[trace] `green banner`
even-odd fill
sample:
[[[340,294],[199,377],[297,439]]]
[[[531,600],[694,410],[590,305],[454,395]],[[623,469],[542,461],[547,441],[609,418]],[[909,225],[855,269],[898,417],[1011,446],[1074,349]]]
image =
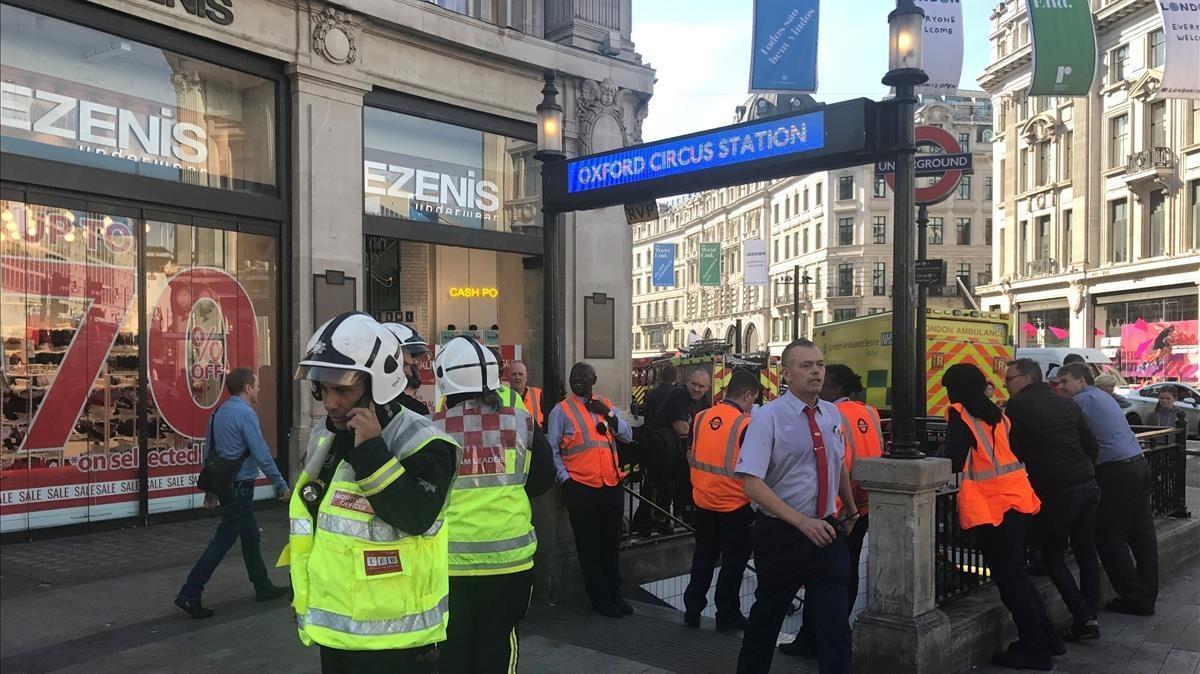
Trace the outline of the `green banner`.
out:
[[[721,268],[720,259],[721,245],[718,241],[709,243],[700,243],[699,258],[699,282],[701,286],[719,286],[721,282]]]
[[[1029,96],[1086,96],[1094,80],[1097,57],[1093,18],[1088,0],[1026,0],[1030,19],[1032,50],[1032,81],[1028,92]]]

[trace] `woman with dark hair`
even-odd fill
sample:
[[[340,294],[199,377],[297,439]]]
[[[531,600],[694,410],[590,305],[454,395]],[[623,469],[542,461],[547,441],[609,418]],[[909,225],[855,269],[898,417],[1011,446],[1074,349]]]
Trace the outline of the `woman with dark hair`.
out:
[[[1027,573],[1025,566],[1025,534],[1030,516],[1038,512],[1040,505],[1023,466],[1014,455],[1009,444],[1010,423],[1001,410],[985,394],[987,378],[977,367],[964,363],[949,367],[942,379],[950,402],[945,453],[961,476],[958,498],[959,522],[962,529],[973,531],[1005,605],[1011,613],[1018,629],[1018,640],[992,656],[993,663],[1007,668],[1049,670],[1053,668],[1051,655],[1066,652],[1061,639],[1055,634],[1041,599]]]

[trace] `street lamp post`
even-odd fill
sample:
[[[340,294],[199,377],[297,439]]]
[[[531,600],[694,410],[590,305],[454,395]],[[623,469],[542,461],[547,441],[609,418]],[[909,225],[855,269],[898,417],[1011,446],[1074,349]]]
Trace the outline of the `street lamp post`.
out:
[[[564,314],[560,296],[560,281],[564,276],[564,254],[562,250],[562,233],[558,225],[558,212],[543,206],[543,350],[543,412],[547,415],[564,396],[562,375]],[[538,116],[537,151],[534,157],[542,163],[542,190],[543,200],[548,191],[547,178],[549,174],[548,165],[565,159],[563,144],[563,108],[558,102],[554,71],[548,69],[544,74],[543,99],[536,108]]]
[[[791,278],[793,294],[792,319],[792,336],[793,340],[801,337],[799,328],[800,272],[800,265],[794,265],[793,274]]]
[[[924,286],[917,286],[915,363],[916,367],[914,374],[916,385],[915,408],[914,412],[919,421],[916,425],[919,440],[918,445],[923,448],[926,444],[928,436],[926,419],[928,415],[927,404],[927,393],[928,387],[925,383],[927,360],[927,301],[928,289]],[[917,260],[922,261],[926,260],[928,255],[928,226],[929,220],[927,204],[923,203],[917,207],[916,223],[917,227]]]
[[[914,0],[897,0],[896,9],[889,14],[889,71],[882,80],[883,84],[894,87],[897,131],[894,202],[894,240],[893,263],[894,271],[892,369],[893,377],[891,458],[923,459],[915,433],[915,398],[917,394],[915,348],[916,344],[914,256],[915,158],[916,150],[914,116],[916,102],[915,87],[929,79],[923,70],[922,45],[924,11],[915,5]]]

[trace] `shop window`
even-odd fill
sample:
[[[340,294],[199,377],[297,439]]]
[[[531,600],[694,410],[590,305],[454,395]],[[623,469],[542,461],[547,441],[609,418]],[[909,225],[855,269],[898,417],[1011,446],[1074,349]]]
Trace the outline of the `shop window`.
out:
[[[0,337],[4,346],[5,380],[0,428],[4,459],[0,466],[4,492],[26,490],[24,503],[5,502],[0,513],[6,532],[138,515],[141,488],[147,489],[149,513],[198,508],[204,495],[195,489],[210,414],[225,398],[225,372],[236,367],[250,367],[262,384],[255,407],[267,445],[278,446],[278,344],[287,337],[278,329],[278,256],[275,238],[238,231],[234,222],[225,229],[141,219],[130,214],[80,211],[13,201],[0,202],[0,248],[5,274],[0,286]],[[138,447],[143,438],[148,448],[147,483],[140,478]],[[268,498],[274,491],[264,479],[255,496]],[[145,266],[139,264],[137,238],[145,238]],[[146,315],[139,314],[138,293],[146,297]],[[142,386],[150,395],[140,400]]]
[[[201,186],[259,194],[276,194],[275,140],[276,135],[276,82],[8,5],[0,7],[0,42],[4,44],[3,113],[0,117],[0,146],[5,152]]]
[[[540,166],[533,156],[537,149],[534,142],[371,107],[364,107],[363,119],[364,212],[369,215],[488,230],[532,234],[541,233],[540,179],[532,181],[528,174]]]
[[[1066,308],[1020,312],[1018,316],[1018,331],[1019,337],[1018,346],[1025,347],[1065,347],[1070,346],[1070,336],[1068,331],[1070,326],[1070,311]]]

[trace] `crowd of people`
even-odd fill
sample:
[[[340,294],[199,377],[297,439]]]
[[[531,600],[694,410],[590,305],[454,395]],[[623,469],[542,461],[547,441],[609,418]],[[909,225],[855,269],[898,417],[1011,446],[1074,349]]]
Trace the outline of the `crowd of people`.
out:
[[[212,571],[240,535],[250,580],[263,602],[285,594],[266,577],[249,499],[260,466],[289,505],[290,539],[280,563],[289,565],[300,640],[320,647],[323,672],[515,672],[519,656],[518,625],[529,605],[536,540],[530,501],[559,484],[571,526],[587,599],[598,614],[619,620],[635,611],[623,596],[619,554],[623,526],[627,447],[632,445],[646,475],[643,508],[631,516],[632,529],[662,530],[671,516],[685,518],[696,538],[682,622],[698,628],[715,573],[716,629],[744,631],[737,672],[769,672],[776,651],[816,659],[825,674],[852,672],[850,612],[859,588],[858,565],[869,522],[867,495],[850,477],[856,460],[882,456],[886,444],[879,412],[862,401],[862,378],[845,364],[826,364],[820,348],[804,338],[792,342],[781,355],[788,392],[762,405],[762,384],[754,371],[734,371],[715,406],[709,403],[710,375],[703,368],[681,374],[669,366],[646,401],[647,418],[636,432],[610,400],[596,393],[596,369],[582,361],[571,368],[565,399],[545,402],[521,363],[509,364],[506,385],[497,355],[474,339],[458,336],[442,346],[432,364],[442,397],[433,413],[414,396],[418,362],[433,354],[411,326],[381,323],[354,311],[327,322],[312,337],[296,372],[326,413],[315,426],[293,492],[271,462],[249,406],[256,388],[249,371],[228,378],[232,398],[215,413],[208,450],[244,463],[220,504],[225,510],[218,532],[175,602],[193,618],[212,616],[199,597]],[[1153,614],[1157,591],[1157,548],[1150,502],[1149,467],[1115,397],[1099,388],[1086,365],[1071,362],[1058,369],[1053,390],[1036,362],[1010,362],[1004,381],[1011,397],[1003,411],[991,398],[986,375],[971,364],[953,365],[943,377],[950,404],[945,448],[960,479],[959,524],[973,533],[1020,637],[993,661],[1010,668],[1051,669],[1065,642],[1100,638],[1100,564],[1119,595],[1106,609],[1141,615]],[[1036,550],[1073,617],[1064,631],[1054,627],[1026,569],[1029,549]],[[803,625],[794,641],[777,646],[784,618],[803,588]],[[739,598],[744,571],[752,560],[759,584],[748,617]],[[1069,548],[1079,567],[1078,580],[1064,561]]]

